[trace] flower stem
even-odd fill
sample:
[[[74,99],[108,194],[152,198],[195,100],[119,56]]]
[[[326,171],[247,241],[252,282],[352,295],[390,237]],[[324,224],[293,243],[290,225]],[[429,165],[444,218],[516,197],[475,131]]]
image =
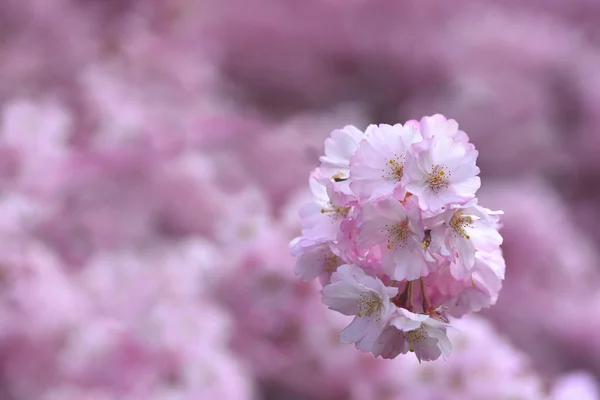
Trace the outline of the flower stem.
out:
[[[425,290],[423,277],[419,278],[423,301],[423,311],[424,313],[428,313],[432,308],[431,304],[428,298],[426,291]]]
[[[413,295],[413,281],[410,281],[408,284],[408,295],[407,310],[412,311],[414,310]]]
[[[409,282],[408,281],[403,290],[403,291],[393,298],[392,301],[395,305],[399,307],[403,307],[407,300],[408,290],[409,286]]]

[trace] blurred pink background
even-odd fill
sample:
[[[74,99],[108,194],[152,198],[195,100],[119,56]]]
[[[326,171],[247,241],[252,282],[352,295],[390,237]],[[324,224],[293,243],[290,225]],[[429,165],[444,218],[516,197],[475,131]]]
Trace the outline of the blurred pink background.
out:
[[[599,400],[600,343],[600,3],[596,0],[470,0],[0,0],[0,400],[213,400],[264,399],[271,400],[520,399]],[[302,284],[295,276],[287,242],[299,233],[298,207],[308,199],[308,177],[331,130],[348,124],[395,123],[437,113],[456,119],[478,149],[483,183],[480,196],[485,207],[504,210],[506,281],[497,306],[457,322],[451,336],[455,349],[450,359],[420,364],[412,356],[382,361],[336,341],[347,320],[321,305],[318,285]]]

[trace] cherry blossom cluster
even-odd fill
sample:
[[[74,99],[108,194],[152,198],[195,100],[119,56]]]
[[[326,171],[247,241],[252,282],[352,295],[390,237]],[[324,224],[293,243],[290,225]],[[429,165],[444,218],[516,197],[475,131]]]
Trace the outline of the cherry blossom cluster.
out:
[[[495,304],[504,276],[505,265],[500,247],[503,238],[498,231],[501,211],[492,211],[479,205],[476,193],[480,186],[479,169],[476,164],[478,153],[465,132],[460,130],[456,121],[438,114],[396,125],[371,125],[363,132],[351,125],[335,131],[326,140],[320,166],[310,175],[310,187],[315,200],[299,209],[303,233],[290,243],[292,254],[297,257],[296,272],[305,282],[319,278],[323,286],[322,300],[330,309],[355,318],[340,334],[341,343],[354,343],[358,349],[386,359],[413,351],[418,359],[429,361],[451,354],[451,344],[447,336],[449,317],[459,317]]]

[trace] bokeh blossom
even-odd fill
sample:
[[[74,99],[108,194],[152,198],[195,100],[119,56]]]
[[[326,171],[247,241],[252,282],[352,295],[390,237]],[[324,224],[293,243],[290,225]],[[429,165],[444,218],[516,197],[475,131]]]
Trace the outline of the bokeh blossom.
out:
[[[365,0],[0,0],[0,399],[5,400],[264,400],[423,400],[599,399],[600,343],[594,332],[600,329],[598,191],[600,138],[599,7],[597,0],[452,1]],[[365,353],[339,341],[343,339],[373,351]],[[297,212],[306,204],[306,219],[303,226]],[[323,287],[334,310],[323,304]]]

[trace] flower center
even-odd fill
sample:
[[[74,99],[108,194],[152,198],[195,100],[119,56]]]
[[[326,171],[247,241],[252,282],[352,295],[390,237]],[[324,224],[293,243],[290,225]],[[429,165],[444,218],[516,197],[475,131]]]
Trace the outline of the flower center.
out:
[[[391,249],[397,245],[403,247],[406,245],[408,237],[412,232],[409,227],[408,218],[403,221],[397,224],[390,226],[387,223],[385,226],[387,230],[388,241],[387,248]]]
[[[383,305],[381,299],[372,292],[364,292],[359,295],[357,302],[359,311],[357,315],[359,317],[365,316],[370,317],[375,314],[379,314]]]
[[[470,216],[463,216],[462,211],[458,211],[454,213],[449,222],[450,227],[454,230],[455,234],[458,234],[462,236],[467,239],[471,239],[466,230],[467,227],[470,227],[473,222],[473,218]]]
[[[410,352],[414,352],[414,343],[417,343],[426,338],[426,334],[423,328],[421,327],[419,328],[405,333],[405,337],[406,339],[409,343],[409,348]]]
[[[432,166],[432,172],[427,174],[426,174],[425,178],[427,182],[433,191],[436,192],[441,188],[445,188],[448,187],[448,180],[451,174],[447,170],[447,169],[439,165]]]
[[[325,267],[326,272],[331,273],[336,269],[336,267],[340,265],[342,260],[336,255],[331,252],[327,252],[323,257],[323,263]]]
[[[350,206],[337,206],[330,202],[328,208],[322,208],[321,211],[322,214],[329,214],[332,219],[336,220],[341,219],[346,217],[349,212],[351,208]]]
[[[386,160],[386,167],[382,171],[382,178],[399,182],[403,176],[403,168],[405,160],[405,156],[399,156],[395,154],[395,159]]]

